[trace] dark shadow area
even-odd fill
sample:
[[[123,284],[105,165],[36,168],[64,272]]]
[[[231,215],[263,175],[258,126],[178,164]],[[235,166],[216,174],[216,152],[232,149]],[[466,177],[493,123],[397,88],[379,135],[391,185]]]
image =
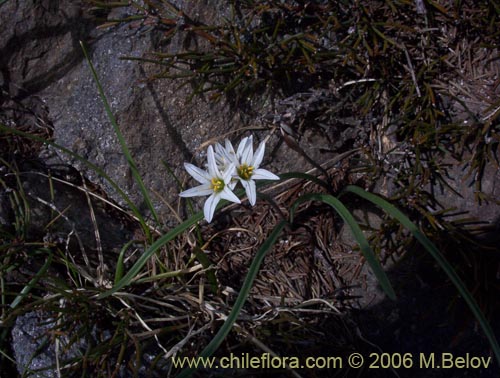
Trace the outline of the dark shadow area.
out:
[[[400,377],[431,377],[435,378],[464,377],[491,378],[499,376],[500,369],[485,334],[466,304],[459,295],[457,290],[430,255],[424,251],[411,252],[388,274],[399,298],[396,302],[386,300],[368,309],[355,312],[355,320],[364,338],[378,347],[380,352],[403,355],[407,353],[411,353],[413,365],[410,369],[401,368],[396,371]],[[500,338],[500,308],[498,304],[500,255],[497,250],[474,249],[476,261],[464,270],[470,272],[469,276],[460,275],[474,293],[475,299],[486,316],[498,339]],[[370,370],[370,377],[387,377],[392,375],[388,369]],[[486,248],[498,238],[498,233],[493,232],[481,240]],[[446,251],[447,259],[454,258],[453,251]],[[483,361],[489,362],[488,369],[483,367]],[[496,221],[494,228],[498,228],[500,222]]]

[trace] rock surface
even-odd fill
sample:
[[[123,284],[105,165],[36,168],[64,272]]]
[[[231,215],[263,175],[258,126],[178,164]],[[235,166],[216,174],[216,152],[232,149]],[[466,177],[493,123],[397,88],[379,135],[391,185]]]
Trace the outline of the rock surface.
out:
[[[56,359],[56,354],[54,349],[47,346],[50,336],[51,329],[53,328],[53,322],[47,321],[47,315],[34,312],[22,315],[16,318],[16,323],[11,332],[13,341],[12,343],[16,360],[18,365],[18,370],[21,375],[30,373],[30,376],[36,378],[52,378],[54,374],[53,366]]]
[[[224,103],[214,104],[197,98],[188,104],[189,88],[177,90],[176,84],[166,81],[150,82],[146,80],[156,67],[143,67],[125,57],[142,57],[145,53],[157,50],[158,35],[145,28],[137,29],[124,25],[97,31],[79,1],[55,3],[46,0],[36,4],[30,2],[10,1],[3,5],[0,22],[8,32],[0,37],[1,65],[5,88],[10,95],[21,99],[28,95],[38,94],[49,110],[54,127],[55,142],[99,166],[140,206],[142,198],[129,169],[87,63],[84,58],[79,41],[85,42],[111,108],[144,181],[160,213],[168,214],[162,201],[171,202],[179,191],[162,163],[167,162],[179,176],[184,177],[181,168],[184,161],[201,161],[202,154],[198,147],[210,137],[222,134],[241,125],[239,118]],[[115,199],[124,203],[96,173],[60,151],[56,151],[64,162],[68,162],[84,172],[91,181],[102,184]],[[216,17],[221,10],[211,3],[181,2],[186,10],[205,17]],[[183,40],[177,39],[168,48],[173,51],[182,48]],[[125,16],[121,14],[113,13],[113,17]]]
[[[11,95],[22,98],[34,94],[65,75],[82,57],[79,41],[89,35],[95,24],[84,12],[80,1],[69,0],[58,2],[48,0],[36,1],[27,1],[16,0],[4,2],[0,5],[0,24],[2,28],[0,35],[0,65],[4,83]]]
[[[147,75],[136,63],[122,58],[127,56],[139,57],[154,48],[149,33],[142,34],[125,25],[103,32],[90,47],[90,57],[98,73],[109,103],[122,133],[146,185],[150,190],[159,211],[166,210],[161,200],[172,201],[178,189],[162,163],[167,162],[180,176],[183,161],[191,161],[196,148],[207,139],[209,132],[223,133],[235,125],[232,116],[224,106],[209,104],[199,100],[186,105],[187,91],[175,91],[164,82],[152,83],[146,81]],[[41,94],[49,106],[54,120],[55,138],[58,143],[101,167],[129,195],[133,202],[140,205],[142,198],[133,178],[102,101],[97,94],[96,86],[86,62],[81,62],[64,77],[46,88]],[[84,170],[92,181],[103,183],[97,174],[74,162],[75,166]],[[109,185],[104,185],[111,192]],[[169,211],[163,211],[164,216]]]
[[[75,340],[72,334],[64,334],[64,330],[58,332],[62,333],[57,337],[57,342],[54,342],[54,329],[61,326],[55,318],[57,314],[52,314],[40,311],[32,311],[17,317],[11,333],[13,349],[20,376],[28,376],[32,378],[52,378],[76,373],[71,371],[71,359],[79,357],[85,354],[90,343],[94,345],[100,342],[107,342],[112,337],[111,333],[94,327],[89,331],[84,331],[85,336]],[[154,356],[144,351],[138,364],[136,376],[122,366],[113,373],[119,378],[129,378],[133,377],[146,378],[158,378],[166,376],[168,370],[160,369],[157,364],[155,369],[150,369]],[[72,324],[73,332],[78,329],[78,325]]]

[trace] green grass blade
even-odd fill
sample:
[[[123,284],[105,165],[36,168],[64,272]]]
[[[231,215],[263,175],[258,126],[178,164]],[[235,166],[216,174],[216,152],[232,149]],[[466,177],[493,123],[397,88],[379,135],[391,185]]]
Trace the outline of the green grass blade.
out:
[[[93,76],[98,89],[99,94],[104,105],[106,112],[115,132],[122,149],[122,151],[126,159],[135,181],[141,192],[144,200],[156,223],[159,224],[160,222],[157,214],[148,192],[140,175],[134,160],[128,148],[125,140],[121,132],[105,95],[96,71],[91,61],[84,44],[80,42],[84,54]]]
[[[11,309],[15,309],[19,304],[28,294],[42,277],[45,275],[50,265],[51,265],[53,256],[49,250],[49,254],[45,263],[36,274],[21,291],[14,299],[10,305]],[[43,250],[45,252],[47,251]]]
[[[395,292],[386,274],[375,255],[370,246],[359,225],[349,211],[340,200],[330,195],[324,194],[318,194],[312,193],[300,197],[292,206],[290,213],[291,221],[292,223],[296,207],[302,202],[314,200],[323,202],[331,206],[341,217],[344,221],[351,229],[354,237],[358,243],[361,251],[367,262],[370,266],[381,287],[390,299],[395,300],[396,296]]]
[[[203,210],[195,214],[194,214],[186,220],[155,241],[143,254],[130,269],[126,275],[122,277],[119,281],[115,283],[114,287],[98,295],[97,298],[100,299],[107,297],[115,293],[124,287],[129,285],[147,262],[149,258],[167,243],[175,238],[190,227],[204,218]],[[223,200],[216,206],[216,211],[226,205],[229,201]],[[209,266],[206,260],[202,258],[201,262],[205,269],[205,265]],[[209,273],[209,281],[211,277]],[[213,280],[209,283],[213,284]]]
[[[226,320],[217,333],[206,347],[198,356],[204,358],[211,356],[218,348],[225,338],[229,333],[238,317],[241,310],[249,294],[262,262],[267,253],[274,245],[283,228],[285,227],[286,223],[285,221],[281,221],[274,229],[273,231],[264,243],[260,247],[253,261],[245,278],[244,282],[232,309]],[[191,368],[182,371],[178,376],[178,378],[186,377],[192,374],[195,369]]]
[[[193,251],[196,257],[202,265],[205,270],[208,282],[213,293],[217,293],[218,289],[218,285],[216,276],[214,268],[205,252],[198,245],[193,248]]]
[[[109,296],[113,294],[124,287],[129,285],[142,268],[151,257],[156,252],[167,243],[172,240],[204,217],[203,212],[200,211],[183,222],[158,239],[144,252],[130,269],[111,289],[98,295],[96,299],[101,299]]]
[[[381,208],[400,222],[404,227],[408,228],[413,235],[432,256],[438,263],[445,272],[456,287],[476,318],[478,322],[481,326],[493,350],[498,363],[500,364],[500,347],[493,331],[477,303],[453,268],[437,248],[418,228],[412,221],[393,205],[380,197],[368,192],[356,186],[347,186],[344,190],[355,194],[373,203]]]
[[[129,247],[135,243],[140,243],[140,241],[136,240],[130,240],[123,246],[119,254],[116,265],[114,283],[115,285],[122,279],[124,270],[124,263],[125,253],[129,248]]]

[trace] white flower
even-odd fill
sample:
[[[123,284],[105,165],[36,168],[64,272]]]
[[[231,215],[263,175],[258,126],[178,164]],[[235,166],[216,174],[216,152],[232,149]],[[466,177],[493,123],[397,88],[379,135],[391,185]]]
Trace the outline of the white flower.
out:
[[[225,148],[220,143],[216,143],[215,148],[215,158],[217,165],[221,171],[226,171],[232,165],[232,175],[234,176],[235,172],[235,168],[238,164],[238,160],[234,151],[234,149],[230,141],[227,138],[225,141]],[[234,189],[238,181],[233,179],[228,185],[229,185],[231,189]]]
[[[183,197],[204,196],[210,195],[204,205],[204,216],[207,221],[211,223],[217,204],[222,198],[236,203],[241,203],[238,198],[232,191],[230,185],[235,166],[232,162],[221,171],[217,165],[213,147],[209,145],[207,154],[208,166],[208,172],[197,167],[189,163],[184,163],[185,168],[190,175],[202,185],[194,187],[180,193],[179,196]]]
[[[253,136],[242,138],[236,153],[230,141],[226,139],[225,144],[225,148],[218,144],[216,145],[217,159],[221,166],[226,166],[230,164],[234,165],[235,169],[234,177],[238,179],[244,187],[250,203],[253,206],[256,202],[256,189],[255,180],[263,179],[270,180],[279,180],[279,177],[267,170],[259,168],[263,158],[265,150],[265,141],[261,142],[254,155],[253,146]]]

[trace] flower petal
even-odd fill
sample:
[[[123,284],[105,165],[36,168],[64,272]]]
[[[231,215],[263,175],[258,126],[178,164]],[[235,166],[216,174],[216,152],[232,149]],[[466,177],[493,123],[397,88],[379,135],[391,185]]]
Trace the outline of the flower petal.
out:
[[[203,184],[210,181],[210,177],[208,173],[192,164],[188,163],[184,163],[184,166],[187,172],[197,181],[202,184]]]
[[[227,153],[231,158],[231,161],[233,161],[237,159],[237,156],[233,146],[231,142],[227,139],[225,141],[225,149]]]
[[[225,141],[225,147],[223,148],[223,152],[224,156],[227,161],[227,165],[230,163],[234,163],[236,166],[237,162],[237,159],[236,154],[234,151],[234,149],[231,143],[227,138]]]
[[[226,185],[230,183],[232,176],[232,175],[236,173],[235,170],[235,166],[232,162],[223,173],[222,171],[222,178],[224,182]]]
[[[208,172],[211,178],[219,177],[220,173],[216,163],[214,151],[212,146],[210,145],[208,148],[207,154],[208,168]]]
[[[255,205],[256,201],[256,189],[255,182],[252,180],[241,180],[241,182],[245,189],[248,198],[251,205]]]
[[[204,215],[206,220],[210,223],[212,219],[217,205],[220,200],[220,193],[213,193],[206,201],[204,205]]]
[[[265,143],[263,140],[259,145],[253,157],[253,160],[251,164],[256,170],[260,165],[261,163],[262,162],[265,151]]]
[[[236,154],[237,152],[237,157],[239,158],[242,156],[243,152],[245,149],[249,138],[247,136],[240,141]]]
[[[227,186],[219,193],[221,198],[222,198],[235,203],[241,203],[241,202],[238,197],[234,194],[228,186]]]
[[[245,147],[243,149],[240,156],[240,164],[243,164],[252,165],[253,155],[253,136],[251,136],[247,138]]]
[[[216,145],[215,143],[215,159],[218,164],[224,166],[226,163],[227,157],[227,153],[223,146],[221,144],[217,143]]]
[[[280,180],[280,177],[267,170],[263,169],[256,169],[253,173],[251,178],[254,180],[256,179],[275,180]]]
[[[197,186],[184,191],[180,193],[179,194],[180,197],[185,197],[204,196],[209,195],[213,193],[213,189],[211,189],[209,184],[202,184],[204,185]]]

